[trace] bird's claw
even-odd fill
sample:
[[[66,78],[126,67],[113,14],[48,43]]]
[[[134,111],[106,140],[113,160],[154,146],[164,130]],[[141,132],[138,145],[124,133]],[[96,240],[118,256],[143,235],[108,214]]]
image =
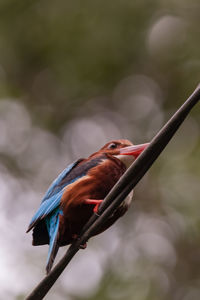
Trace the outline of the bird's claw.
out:
[[[72,239],[76,241],[80,240],[80,236],[79,238],[78,234],[73,234],[72,237]],[[79,247],[79,249],[86,249],[87,247],[87,243],[83,243],[85,244],[80,244]]]

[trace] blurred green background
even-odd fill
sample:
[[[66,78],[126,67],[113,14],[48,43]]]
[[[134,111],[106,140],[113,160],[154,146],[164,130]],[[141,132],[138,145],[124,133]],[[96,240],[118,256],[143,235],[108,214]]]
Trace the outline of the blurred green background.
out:
[[[25,234],[28,224],[46,189],[57,174],[76,158],[85,157],[113,138],[127,138],[138,144],[149,141],[196,87],[200,78],[200,1],[172,0],[136,0],[94,1],[1,0],[0,5],[0,276],[0,299],[23,299],[44,276],[47,247],[31,247],[31,234]],[[162,155],[135,189],[135,200],[127,215],[116,223],[111,229],[90,241],[87,250],[79,252],[47,296],[48,300],[101,300],[200,300],[200,114],[199,103],[192,112]],[[65,249],[61,249],[60,256],[64,253]]]

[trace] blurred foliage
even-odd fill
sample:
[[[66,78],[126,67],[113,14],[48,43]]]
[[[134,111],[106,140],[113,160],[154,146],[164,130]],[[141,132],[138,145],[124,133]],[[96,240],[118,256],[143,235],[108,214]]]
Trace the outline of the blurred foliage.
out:
[[[126,137],[137,143],[149,141],[198,84],[200,76],[200,43],[199,34],[200,6],[199,1],[173,0],[139,0],[91,1],[1,0],[0,5],[0,181],[1,190],[0,213],[1,244],[0,254],[0,299],[22,299],[43,276],[47,248],[43,247],[31,248],[31,236],[25,235],[26,227],[46,188],[53,178],[72,160],[80,156],[87,156],[112,138]],[[107,232],[91,241],[86,251],[78,255],[50,293],[47,299],[80,299],[166,300],[200,300],[200,198],[200,162],[200,111],[198,105],[192,112],[169,146],[138,186],[135,193],[135,202],[128,214]]]

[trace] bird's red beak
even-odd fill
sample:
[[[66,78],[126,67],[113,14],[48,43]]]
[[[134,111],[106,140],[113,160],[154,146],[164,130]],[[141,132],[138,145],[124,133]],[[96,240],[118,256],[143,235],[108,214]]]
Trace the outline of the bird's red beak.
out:
[[[136,145],[125,147],[120,149],[120,155],[131,155],[135,157],[136,158],[142,153],[145,148],[146,150],[146,148],[149,144],[150,143],[146,143],[144,144]]]

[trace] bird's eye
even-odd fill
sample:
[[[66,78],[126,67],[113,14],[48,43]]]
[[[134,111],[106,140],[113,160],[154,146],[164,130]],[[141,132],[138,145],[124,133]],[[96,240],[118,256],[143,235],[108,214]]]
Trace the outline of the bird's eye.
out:
[[[111,143],[108,147],[108,149],[113,149],[117,148],[117,144],[115,143]]]

